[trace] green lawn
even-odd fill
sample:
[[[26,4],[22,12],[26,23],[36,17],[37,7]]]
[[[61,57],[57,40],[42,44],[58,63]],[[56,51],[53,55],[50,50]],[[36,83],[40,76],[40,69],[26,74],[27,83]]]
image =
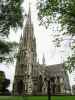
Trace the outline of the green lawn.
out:
[[[48,97],[46,96],[24,96],[26,97],[20,96],[0,96],[0,100],[48,100]],[[75,96],[51,96],[51,100],[75,100]]]

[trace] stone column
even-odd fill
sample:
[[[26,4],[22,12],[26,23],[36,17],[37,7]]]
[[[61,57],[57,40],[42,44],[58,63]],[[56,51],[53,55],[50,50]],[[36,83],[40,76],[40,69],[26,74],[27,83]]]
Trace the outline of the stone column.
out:
[[[57,92],[57,75],[55,78],[55,95]]]

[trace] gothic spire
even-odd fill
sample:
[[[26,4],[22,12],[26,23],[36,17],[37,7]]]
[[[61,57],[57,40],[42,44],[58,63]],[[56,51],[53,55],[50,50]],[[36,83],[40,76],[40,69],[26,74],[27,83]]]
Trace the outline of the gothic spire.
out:
[[[27,19],[27,24],[31,24],[31,11],[30,2],[29,5],[29,9]]]
[[[24,31],[23,36],[24,39],[22,40],[29,40],[27,39],[31,40],[32,40],[34,35],[33,32],[33,25],[31,19],[31,11],[30,2],[29,5],[29,10],[27,16],[27,21],[26,22]],[[32,39],[30,39],[30,38],[31,38]]]
[[[30,2],[29,5],[29,9],[28,16],[30,19],[31,21],[31,11]]]
[[[42,63],[45,64],[45,57],[43,53]]]

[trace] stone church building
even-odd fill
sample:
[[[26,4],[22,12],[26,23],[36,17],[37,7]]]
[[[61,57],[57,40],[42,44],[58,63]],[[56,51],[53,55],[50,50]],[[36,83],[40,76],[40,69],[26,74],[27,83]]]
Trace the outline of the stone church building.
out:
[[[15,73],[13,88],[12,94],[15,95],[47,95],[49,91],[51,94],[52,95],[61,95],[65,94],[70,93],[70,88],[68,76],[65,72],[64,70],[64,66],[63,64],[59,64],[47,66],[45,63],[45,59],[43,56],[43,63],[41,66],[37,61],[36,44],[36,39],[34,33],[33,25],[31,19],[31,12],[29,7],[29,12],[27,16],[27,19],[26,24],[24,28],[23,35],[21,35],[20,41],[19,48],[17,56],[16,68]]]

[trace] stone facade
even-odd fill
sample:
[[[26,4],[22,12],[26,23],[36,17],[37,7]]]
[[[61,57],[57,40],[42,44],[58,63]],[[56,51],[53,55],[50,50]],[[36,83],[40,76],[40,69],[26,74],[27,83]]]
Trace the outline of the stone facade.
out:
[[[50,85],[50,91],[51,95],[63,95],[68,94],[66,95],[71,94],[71,90],[69,82],[69,79],[67,74],[64,70],[64,64],[57,64],[53,65],[48,65],[50,66],[44,65],[39,65],[40,69],[39,67],[40,72],[39,70],[39,76],[41,72],[41,75],[43,79],[42,94],[42,95],[46,95],[48,91],[48,85]],[[50,82],[49,84],[47,83]]]
[[[15,74],[13,88],[13,95],[47,95],[48,91],[48,87],[50,87],[50,91],[52,95],[59,94],[64,94],[65,92],[65,86],[66,86],[64,82],[65,75],[64,71],[64,67],[63,64],[48,66],[45,65],[45,59],[43,56],[43,64],[41,65],[38,63],[37,62],[36,44],[36,40],[34,34],[33,25],[31,21],[31,12],[29,7],[29,12],[27,17],[27,21],[23,32],[23,35],[21,35],[19,48],[17,58],[17,60]],[[50,80],[50,84],[49,82]],[[69,84],[69,81],[68,82]],[[68,87],[69,89],[69,86]]]

